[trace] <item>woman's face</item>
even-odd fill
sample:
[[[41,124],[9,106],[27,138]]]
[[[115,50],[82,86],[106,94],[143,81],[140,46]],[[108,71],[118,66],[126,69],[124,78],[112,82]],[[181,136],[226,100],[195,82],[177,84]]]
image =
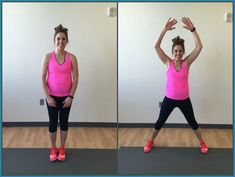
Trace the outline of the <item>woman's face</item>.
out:
[[[64,50],[68,41],[67,42],[67,38],[66,35],[62,32],[60,32],[56,34],[55,41],[56,48],[60,50]]]
[[[180,45],[176,45],[173,49],[173,55],[176,60],[181,60],[183,58],[184,52],[183,47]]]

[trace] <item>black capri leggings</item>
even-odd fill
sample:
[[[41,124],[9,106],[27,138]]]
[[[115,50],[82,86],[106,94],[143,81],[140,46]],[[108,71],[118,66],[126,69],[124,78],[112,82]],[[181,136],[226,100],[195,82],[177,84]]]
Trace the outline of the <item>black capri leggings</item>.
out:
[[[63,97],[59,97],[53,96],[51,95],[52,99],[53,97],[56,103],[56,107],[53,107],[49,106],[47,101],[46,100],[48,110],[49,118],[49,132],[51,132],[52,133],[57,131],[58,118],[59,116],[60,129],[64,131],[67,131],[68,129],[68,121],[70,110],[71,107],[63,108],[63,102],[67,97],[68,96]]]
[[[181,111],[185,117],[190,126],[195,130],[199,128],[199,126],[195,119],[195,118],[194,114],[193,109],[190,98],[188,98],[184,100],[175,100],[165,97],[162,103],[162,104],[160,112],[159,117],[154,126],[154,127],[156,130],[160,130],[175,107],[178,107]]]

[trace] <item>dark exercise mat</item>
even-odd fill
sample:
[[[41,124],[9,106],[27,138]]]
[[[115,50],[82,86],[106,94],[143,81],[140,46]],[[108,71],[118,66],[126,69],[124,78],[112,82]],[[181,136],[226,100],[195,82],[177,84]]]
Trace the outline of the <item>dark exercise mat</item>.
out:
[[[67,159],[63,162],[58,161],[52,162],[49,161],[49,149],[35,148],[2,148],[2,175],[113,175],[117,174],[117,150],[105,149],[66,149]]]
[[[192,148],[170,147],[158,147],[154,148],[148,153],[143,153],[143,147],[121,147],[118,152],[118,174],[123,175],[233,175],[233,149],[229,148],[210,148],[208,154],[202,154],[199,148]]]

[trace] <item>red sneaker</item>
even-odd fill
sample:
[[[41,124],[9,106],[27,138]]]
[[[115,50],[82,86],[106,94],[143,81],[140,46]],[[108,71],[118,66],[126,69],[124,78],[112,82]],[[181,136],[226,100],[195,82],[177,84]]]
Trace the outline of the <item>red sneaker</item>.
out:
[[[65,159],[65,151],[64,146],[61,146],[59,150],[58,160],[60,161],[64,161]]]
[[[145,154],[146,153],[150,151],[152,149],[153,141],[149,140],[145,146],[144,149]]]
[[[52,147],[50,153],[50,161],[54,161],[57,160],[57,151],[56,147]]]
[[[202,141],[200,142],[201,152],[205,154],[208,153],[208,149],[204,141]]]

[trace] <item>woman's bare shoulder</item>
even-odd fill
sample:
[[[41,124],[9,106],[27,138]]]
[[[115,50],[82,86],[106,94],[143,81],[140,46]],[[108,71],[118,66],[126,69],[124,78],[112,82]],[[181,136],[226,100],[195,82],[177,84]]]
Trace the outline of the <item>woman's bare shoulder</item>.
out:
[[[170,64],[173,60],[169,58],[166,63],[166,67],[169,68]]]
[[[48,53],[44,55],[43,60],[45,61],[49,61],[51,53]]]
[[[71,53],[69,53],[70,55],[70,60],[72,61],[76,61],[77,60],[75,55]]]

